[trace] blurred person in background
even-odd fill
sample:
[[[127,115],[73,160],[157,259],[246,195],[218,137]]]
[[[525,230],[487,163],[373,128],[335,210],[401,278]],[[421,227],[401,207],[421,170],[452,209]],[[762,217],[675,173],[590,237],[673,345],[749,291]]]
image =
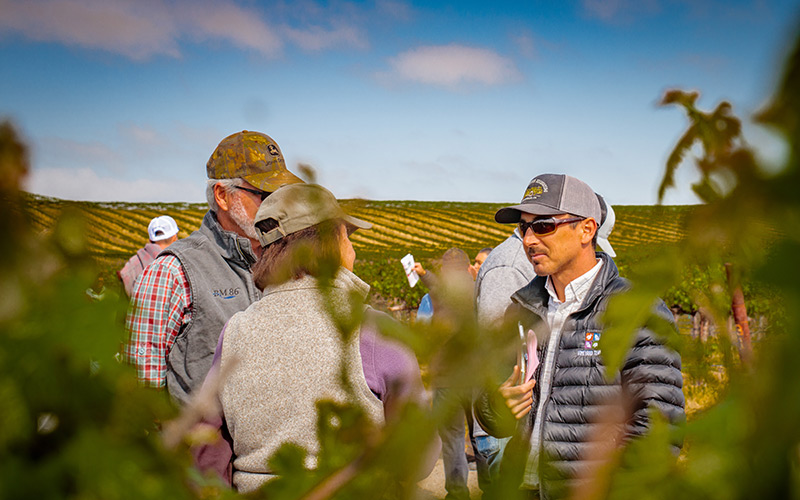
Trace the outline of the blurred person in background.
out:
[[[401,406],[409,401],[426,406],[419,366],[413,353],[405,346],[380,336],[376,327],[378,316],[389,317],[364,305],[370,287],[352,272],[356,253],[348,237],[354,230],[371,228],[371,224],[344,213],[331,192],[316,184],[296,184],[282,187],[262,203],[254,220],[263,250],[253,269],[255,283],[263,292],[261,299],[232,317],[220,335],[211,374],[224,373],[218,395],[222,412],[217,423],[223,436],[228,434],[227,444],[200,454],[200,468],[217,470],[241,492],[251,492],[275,477],[266,460],[284,443],[290,442],[307,449],[306,467],[314,468],[319,445],[317,438],[317,400],[357,403],[375,425],[398,417]],[[439,454],[438,437],[420,461],[419,479],[428,475]],[[340,367],[345,366],[349,391],[343,387]],[[341,324],[353,324],[354,332],[341,332]],[[364,316],[360,326],[349,321]]]
[[[420,301],[420,305],[417,312],[417,319],[422,320],[429,320],[433,314],[433,307],[429,293],[426,293]],[[476,277],[481,266],[491,251],[492,247],[487,247],[482,249],[477,253],[473,264],[469,265],[468,269],[474,280]],[[419,262],[415,262],[414,266],[414,270],[429,290],[435,285],[437,279],[434,274],[428,272]]]
[[[470,273],[475,280],[482,265],[492,250],[491,246],[482,249],[477,253],[475,258],[473,264],[470,265]]]
[[[512,304],[511,299],[512,294],[526,285],[536,276],[524,250],[519,229],[515,228],[512,234],[505,240],[494,248],[484,261],[477,274],[475,286],[475,305],[477,320],[483,331],[490,335],[494,334],[493,329],[499,327],[503,320],[507,308]],[[476,450],[476,458],[482,490],[486,498],[497,498],[498,483],[504,448],[510,438],[492,436],[479,424],[473,432]],[[475,414],[476,419],[480,424],[480,419]]]
[[[166,387],[173,398],[184,405],[191,394],[203,381],[209,369],[222,325],[235,313],[245,309],[261,296],[253,281],[251,267],[256,261],[260,248],[253,220],[262,201],[282,185],[303,182],[287,170],[282,153],[272,138],[259,132],[242,131],[222,139],[206,164],[208,180],[206,194],[209,207],[198,230],[169,246],[147,267],[134,287],[127,322],[130,338],[125,350],[125,358],[135,366],[142,382],[155,387]]]
[[[130,258],[122,269],[118,271],[118,276],[123,284],[126,294],[130,297],[132,293],[134,284],[148,265],[154,261],[161,251],[176,241],[177,242],[179,229],[174,219],[168,215],[164,215],[153,218],[150,222],[147,230],[149,238],[149,242],[142,248],[138,250],[134,256]]]
[[[442,348],[438,356],[431,363],[433,394],[433,410],[442,420],[439,426],[439,433],[442,443],[442,458],[445,476],[446,499],[469,499],[468,478],[469,466],[466,452],[465,429],[471,437],[472,428],[471,389],[462,387],[460,382],[452,380],[453,372],[447,364],[453,360],[443,359],[447,348]],[[452,307],[460,302],[457,295],[468,293],[468,300],[463,302],[471,305],[473,288],[472,267],[467,254],[459,248],[449,248],[435,263],[438,272],[427,272],[420,263],[415,263],[415,270],[429,290],[427,307],[424,296],[417,318],[424,321],[430,321],[435,328],[444,328],[449,338],[446,342],[452,345],[463,340],[458,338],[464,319],[473,313]]]

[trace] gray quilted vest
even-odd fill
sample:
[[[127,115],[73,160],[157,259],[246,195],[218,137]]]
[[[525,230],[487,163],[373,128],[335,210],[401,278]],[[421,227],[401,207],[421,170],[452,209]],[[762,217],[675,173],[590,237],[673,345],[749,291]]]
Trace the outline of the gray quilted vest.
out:
[[[189,284],[191,297],[187,319],[167,356],[167,368],[166,383],[169,393],[183,405],[187,402],[192,391],[201,386],[210,368],[221,330],[229,318],[259,299],[261,295],[253,282],[250,267],[256,260],[249,240],[224,229],[220,226],[213,212],[207,211],[200,227],[187,238],[175,242],[161,253],[177,256],[183,268]]]

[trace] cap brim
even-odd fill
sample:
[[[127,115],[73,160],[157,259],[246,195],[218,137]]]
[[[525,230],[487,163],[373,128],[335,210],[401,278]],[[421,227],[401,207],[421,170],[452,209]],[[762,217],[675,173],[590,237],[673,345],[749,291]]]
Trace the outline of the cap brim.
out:
[[[357,218],[346,214],[345,213],[342,217],[345,223],[355,229],[368,229],[372,228],[372,224],[363,220]]]
[[[276,191],[279,187],[290,184],[304,183],[304,181],[287,170],[286,169],[275,172],[260,173],[243,176],[242,178],[255,187],[264,191],[271,192]]]
[[[565,213],[563,210],[558,210],[547,206],[534,203],[528,203],[502,208],[495,213],[495,220],[500,223],[516,223],[520,221],[521,215],[522,212],[532,215],[559,215]]]
[[[606,238],[598,237],[597,242],[598,246],[607,254],[613,258],[617,256],[613,249],[610,243]]]
[[[168,239],[172,237],[178,233],[167,234],[169,233],[164,233],[164,234],[151,239],[150,241],[156,242],[161,241]]]

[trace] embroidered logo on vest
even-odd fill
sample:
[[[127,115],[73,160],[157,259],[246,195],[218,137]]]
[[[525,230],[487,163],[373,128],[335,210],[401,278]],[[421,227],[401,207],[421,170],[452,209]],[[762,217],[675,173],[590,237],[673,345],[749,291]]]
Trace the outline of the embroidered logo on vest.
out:
[[[599,348],[599,343],[601,332],[587,332],[585,335],[585,340],[583,348],[577,354],[580,356],[591,356],[598,355],[602,352]]]
[[[234,298],[240,294],[240,288],[236,287],[237,288],[231,288],[213,289],[212,294],[214,297],[226,300]]]

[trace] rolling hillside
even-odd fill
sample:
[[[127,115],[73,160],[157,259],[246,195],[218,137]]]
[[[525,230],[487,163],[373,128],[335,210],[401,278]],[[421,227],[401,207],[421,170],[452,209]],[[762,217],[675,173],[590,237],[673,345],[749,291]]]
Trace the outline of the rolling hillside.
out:
[[[373,224],[373,229],[356,232],[351,238],[357,253],[355,272],[371,286],[374,294],[384,305],[402,309],[415,308],[426,291],[425,286],[409,287],[398,259],[407,253],[412,253],[426,268],[449,247],[460,247],[473,257],[480,248],[500,244],[510,233],[513,227],[496,223],[493,218],[495,211],[506,204],[408,201],[374,201],[351,199],[340,201],[346,211]],[[146,228],[153,216],[169,214],[178,222],[181,237],[186,237],[199,226],[207,209],[206,204],[166,203],[98,203],[69,201],[27,194],[25,208],[36,228],[43,233],[50,231],[63,210],[76,210],[85,216],[90,254],[98,262],[100,274],[107,283],[116,282],[115,273],[135,251],[147,242]],[[617,253],[616,261],[624,275],[632,267],[651,258],[655,247],[661,244],[676,243],[683,235],[683,219],[693,207],[687,206],[616,206],[616,227],[610,239]]]
[[[410,252],[421,257],[433,257],[454,246],[460,247],[472,254],[482,247],[495,245],[505,239],[511,230],[510,226],[496,223],[493,218],[494,212],[505,204],[449,202],[351,200],[341,200],[342,207],[349,213],[373,223],[373,229],[355,233],[352,239],[359,256],[365,258],[400,256]],[[185,237],[199,226],[206,209],[206,204],[193,204],[97,203],[68,201],[29,195],[26,207],[36,227],[43,232],[48,231],[65,207],[77,209],[86,216],[92,255],[106,264],[125,260],[146,242],[146,228],[149,220],[158,215],[167,214],[175,218],[181,230],[179,237]],[[647,244],[677,242],[683,235],[682,220],[691,208],[686,206],[615,206],[617,222],[610,240],[619,256]]]

